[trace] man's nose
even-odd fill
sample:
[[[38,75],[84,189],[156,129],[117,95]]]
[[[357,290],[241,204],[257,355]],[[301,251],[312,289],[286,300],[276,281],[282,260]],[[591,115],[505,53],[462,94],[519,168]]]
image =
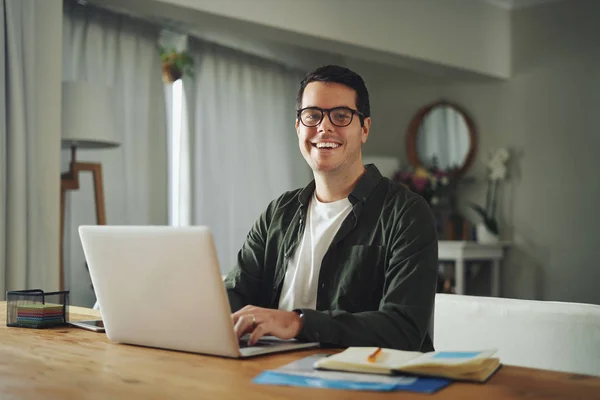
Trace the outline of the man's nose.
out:
[[[334,125],[331,123],[328,112],[324,112],[323,117],[319,125],[318,126],[318,132],[325,132],[330,131],[333,129]]]

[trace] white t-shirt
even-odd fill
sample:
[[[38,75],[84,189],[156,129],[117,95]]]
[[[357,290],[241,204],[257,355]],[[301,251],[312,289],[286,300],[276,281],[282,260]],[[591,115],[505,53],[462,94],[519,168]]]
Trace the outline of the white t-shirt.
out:
[[[305,228],[302,239],[288,265],[284,279],[282,290],[279,302],[279,309],[291,311],[300,308],[315,309],[320,267],[323,258],[341,225],[353,208],[348,198],[329,203],[321,203],[314,194],[307,211]]]

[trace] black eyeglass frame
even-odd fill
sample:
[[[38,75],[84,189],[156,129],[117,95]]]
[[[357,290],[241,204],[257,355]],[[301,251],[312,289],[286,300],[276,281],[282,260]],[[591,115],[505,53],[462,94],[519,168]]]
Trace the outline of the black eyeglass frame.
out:
[[[297,119],[306,127],[310,127],[310,128],[318,126],[323,120],[325,113],[327,113],[328,118],[333,125],[337,127],[347,127],[352,123],[354,115],[356,114],[360,117],[361,126],[363,126],[365,117],[364,114],[357,110],[343,106],[326,109],[315,107],[307,107],[297,110]],[[351,117],[347,125],[339,125],[334,122],[331,117],[331,111],[340,110],[340,109],[350,111],[351,113]],[[301,115],[304,110],[316,110],[321,112],[321,117],[317,123],[313,125],[308,125],[302,120]]]

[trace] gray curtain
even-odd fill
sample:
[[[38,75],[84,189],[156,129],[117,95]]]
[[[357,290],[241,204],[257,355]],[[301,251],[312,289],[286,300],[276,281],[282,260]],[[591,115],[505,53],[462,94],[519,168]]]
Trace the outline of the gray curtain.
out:
[[[208,42],[192,40],[190,50],[195,57],[195,76],[188,94],[191,126],[191,136],[187,150],[182,142],[182,152],[190,153],[189,186],[187,204],[182,200],[180,206],[189,207],[192,225],[208,225],[213,233],[222,272],[226,273],[233,267],[237,255],[252,225],[272,200],[286,191],[305,186],[312,179],[312,175],[298,148],[298,138],[294,128],[296,91],[302,75],[279,64]],[[182,184],[181,189],[186,190],[186,184]],[[185,209],[179,215],[186,215]]]
[[[40,288],[47,291],[58,289],[59,237],[59,200],[61,91],[62,0],[0,0],[0,120],[0,299],[4,299],[5,291],[10,290]]]
[[[115,94],[115,137],[122,144],[114,149],[86,150],[77,151],[77,159],[82,162],[98,162],[102,164],[107,225],[164,225],[168,224],[167,159],[167,148],[165,104],[160,57],[158,46],[159,27],[90,6],[82,6],[73,1],[65,3],[63,46],[63,80],[68,81],[83,81],[112,87]],[[76,305],[93,306],[95,299],[77,229],[79,225],[96,224],[92,180],[89,174],[81,174],[79,190],[67,192],[65,216],[65,274],[66,286],[71,292],[71,302]],[[70,157],[68,150],[63,150],[63,170],[67,170]]]

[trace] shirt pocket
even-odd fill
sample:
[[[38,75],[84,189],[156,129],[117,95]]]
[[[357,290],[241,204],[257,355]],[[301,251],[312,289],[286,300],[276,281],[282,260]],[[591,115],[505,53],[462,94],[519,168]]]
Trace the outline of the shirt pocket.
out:
[[[383,246],[371,245],[353,245],[341,252],[338,293],[338,306],[346,311],[353,312],[372,310],[378,309],[382,294],[384,271],[384,250]]]

